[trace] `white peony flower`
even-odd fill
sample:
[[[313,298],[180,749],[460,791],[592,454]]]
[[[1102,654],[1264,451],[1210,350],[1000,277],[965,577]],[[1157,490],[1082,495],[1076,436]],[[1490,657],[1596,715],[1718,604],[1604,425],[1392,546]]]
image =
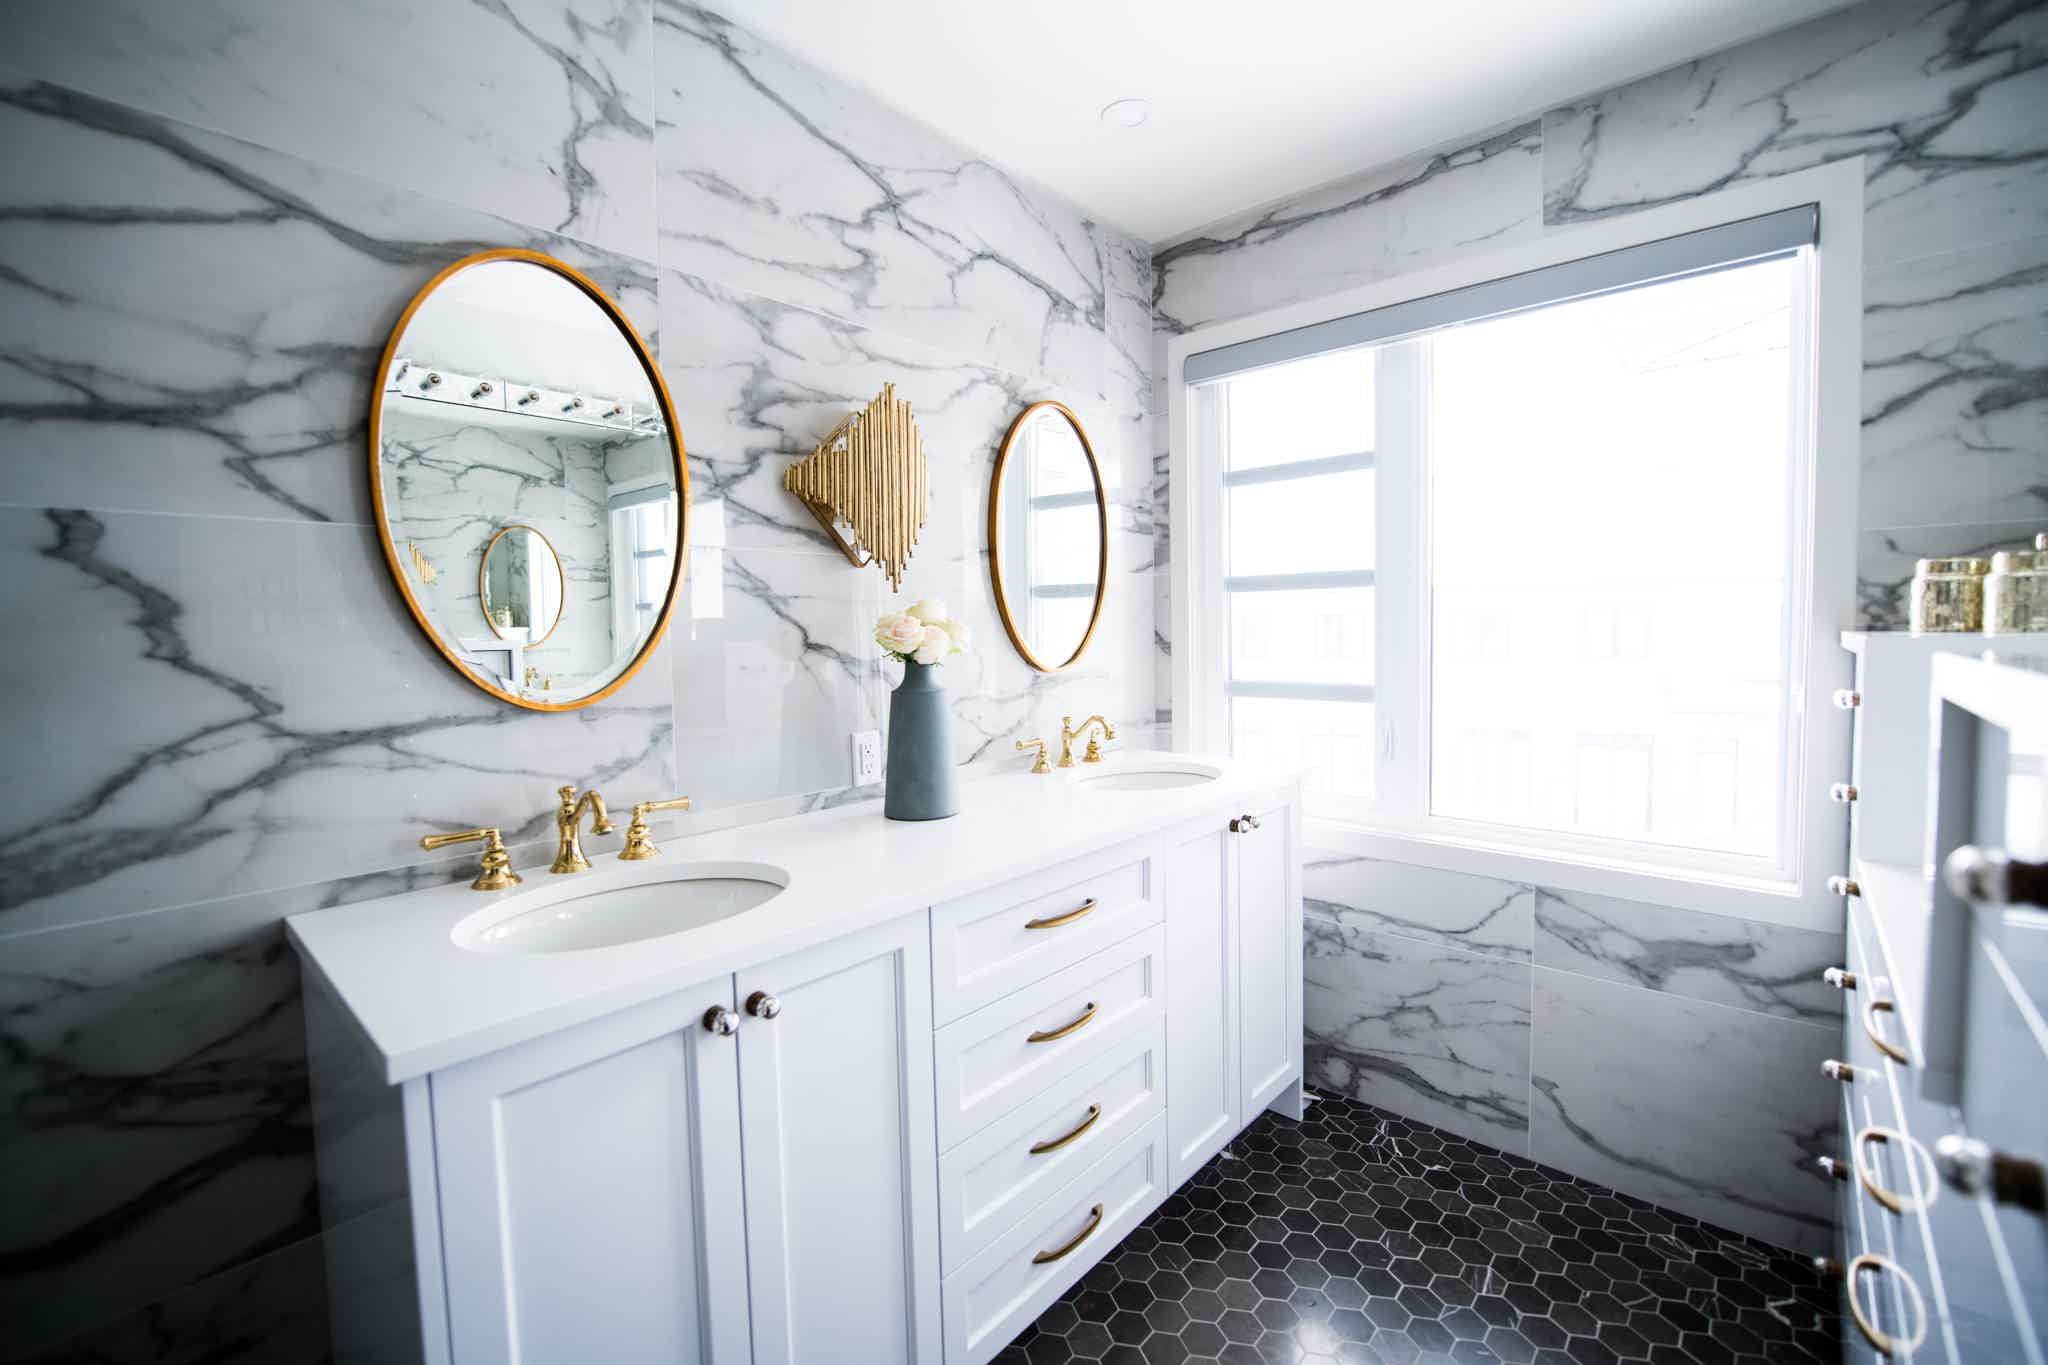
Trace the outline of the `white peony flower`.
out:
[[[951,637],[941,627],[928,627],[919,647],[912,656],[915,662],[927,666],[939,664],[950,651]]]
[[[926,625],[936,625],[945,623],[947,615],[945,605],[941,599],[927,598],[919,601],[910,606],[904,614]]]
[[[952,653],[966,653],[970,646],[970,635],[968,626],[961,620],[948,620],[942,624],[952,639]]]
[[[928,633],[927,627],[906,613],[892,612],[881,616],[876,624],[874,637],[878,645],[887,652],[899,655],[911,655],[921,648]]]

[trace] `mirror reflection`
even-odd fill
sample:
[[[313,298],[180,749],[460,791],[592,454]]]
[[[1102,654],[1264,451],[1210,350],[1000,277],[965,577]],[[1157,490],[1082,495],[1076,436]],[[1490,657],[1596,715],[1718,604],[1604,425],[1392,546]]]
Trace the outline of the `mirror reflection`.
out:
[[[989,521],[991,571],[1000,615],[1013,643],[1032,666],[1048,673],[1068,667],[1083,654],[1100,614],[1106,578],[1107,502],[1094,454],[1078,418],[1062,404],[1047,401],[1029,406],[1014,422],[998,457],[992,488]]]
[[[510,701],[542,710],[588,705],[632,674],[664,626],[679,575],[686,476],[666,408],[638,342],[596,286],[546,258],[508,251],[461,262],[422,293],[394,342],[383,377],[373,440],[380,516],[388,553],[415,616],[443,654],[478,685]]]

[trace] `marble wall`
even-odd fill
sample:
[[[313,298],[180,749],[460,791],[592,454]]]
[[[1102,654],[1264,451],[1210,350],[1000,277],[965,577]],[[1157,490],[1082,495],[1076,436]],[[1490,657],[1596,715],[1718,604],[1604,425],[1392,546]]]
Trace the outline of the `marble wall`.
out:
[[[1914,557],[2022,544],[2048,521],[2048,104],[2048,4],[1869,0],[1822,19],[1539,115],[1516,126],[1248,213],[1163,247],[1154,257],[1159,392],[1166,335],[1541,237],[1544,232],[1858,154],[1867,166],[1859,596],[1862,625],[1900,627]],[[1801,1248],[1822,1244],[1830,1192],[1799,1163],[1833,1139],[1832,1098],[1814,1070],[1838,1027],[1816,973],[1840,959],[1840,937],[1312,852],[1307,1014],[1312,1080],[1725,1225]]]
[[[877,572],[849,567],[780,487],[780,472],[888,379],[915,405],[935,467],[932,516],[900,598],[943,595],[975,626],[977,652],[946,667],[961,762],[993,764],[1066,712],[1106,711],[1146,744],[1156,703],[1149,252],[701,9],[664,0],[571,0],[455,9],[371,0],[215,0],[169,8],[131,0],[17,4],[0,64],[0,624],[17,645],[0,656],[1,740],[29,798],[0,822],[0,1359],[315,1360],[327,1338],[322,1247],[374,1236],[383,1209],[324,1224],[316,1195],[298,975],[279,923],[288,914],[460,876],[468,860],[422,861],[419,835],[495,819],[525,865],[541,857],[556,783],[600,784],[615,801],[690,791],[699,828],[877,794],[849,789],[849,732],[882,724],[890,681],[867,635],[890,596]],[[564,716],[520,711],[464,686],[418,634],[389,583],[369,516],[362,444],[372,368],[398,311],[435,269],[472,250],[511,244],[556,253],[610,288],[656,351],[679,411],[692,477],[692,550],[683,611],[646,668],[606,703]],[[1017,406],[1060,397],[1089,423],[1115,503],[1107,620],[1082,666],[1053,678],[1026,669],[996,626],[977,532],[992,453]]]

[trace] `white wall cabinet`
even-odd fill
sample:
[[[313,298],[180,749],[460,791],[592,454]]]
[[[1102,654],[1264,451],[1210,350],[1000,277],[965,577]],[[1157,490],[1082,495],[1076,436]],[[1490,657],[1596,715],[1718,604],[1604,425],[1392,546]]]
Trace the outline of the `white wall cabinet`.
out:
[[[729,973],[390,1085],[320,981],[308,993],[308,1028],[321,1055],[357,1053],[314,1072],[323,1205],[360,1210],[395,1192],[381,1226],[410,1228],[411,1276],[401,1284],[386,1255],[328,1269],[335,1322],[418,1324],[372,1352],[337,1347],[337,1359],[535,1365],[580,1361],[787,1365],[856,1361],[982,1365],[1268,1105],[1299,1115],[1302,989],[1298,803],[1285,788],[1191,822],[1185,818]]]

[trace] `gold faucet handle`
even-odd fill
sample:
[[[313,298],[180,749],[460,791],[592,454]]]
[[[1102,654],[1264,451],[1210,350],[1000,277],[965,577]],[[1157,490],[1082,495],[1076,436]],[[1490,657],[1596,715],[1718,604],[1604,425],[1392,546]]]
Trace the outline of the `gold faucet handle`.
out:
[[[1087,747],[1082,760],[1085,763],[1102,763],[1103,753],[1100,742],[1101,739],[1115,740],[1116,734],[1113,726],[1106,721],[1099,721],[1100,731],[1099,735],[1091,733]]]
[[[471,883],[472,889],[482,891],[504,890],[520,884],[522,879],[511,870],[509,855],[504,846],[500,830],[495,827],[483,827],[460,832],[423,836],[419,843],[423,850],[431,851],[459,843],[484,841],[486,845],[477,879]]]
[[[632,817],[626,833],[626,843],[619,856],[623,860],[633,861],[650,859],[659,855],[659,849],[653,842],[645,817],[650,813],[673,810],[686,811],[692,808],[692,799],[686,796],[676,798],[636,803],[632,808]]]
[[[1029,771],[1034,774],[1044,774],[1052,772],[1047,753],[1047,741],[1041,737],[1029,740],[1020,740],[1016,742],[1016,749],[1019,753],[1035,749],[1035,761]]]

